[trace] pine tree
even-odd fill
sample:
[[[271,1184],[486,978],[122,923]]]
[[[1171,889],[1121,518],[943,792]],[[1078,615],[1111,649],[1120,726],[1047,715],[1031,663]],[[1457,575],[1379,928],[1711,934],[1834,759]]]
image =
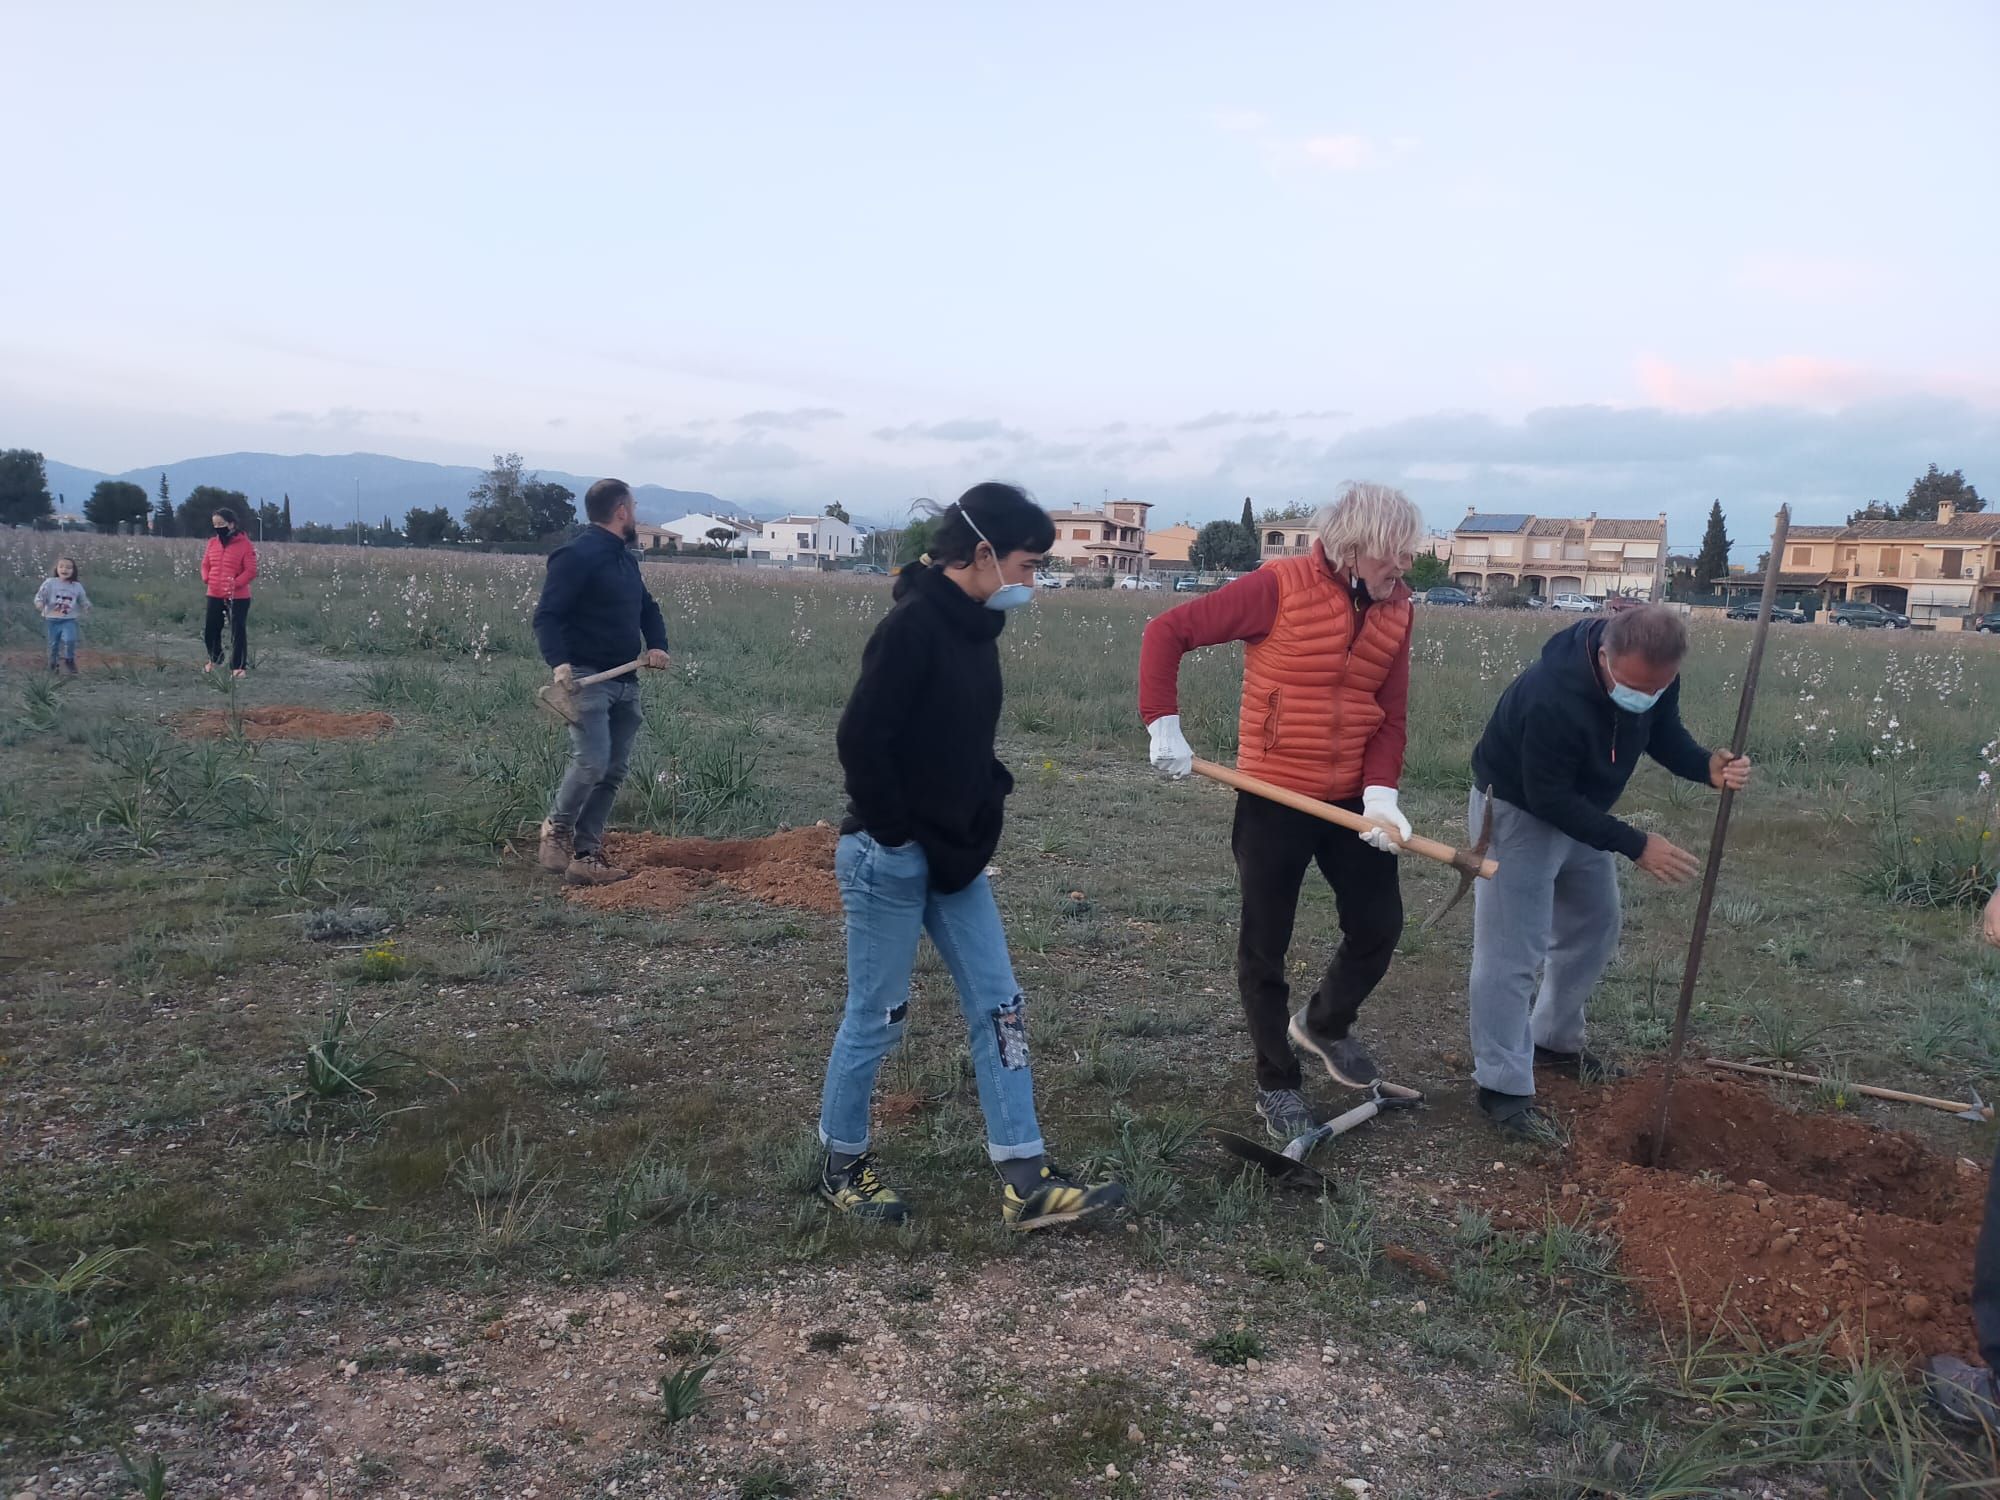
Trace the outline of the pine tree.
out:
[[[1978,513],[1984,509],[1986,503],[1974,486],[1965,483],[1962,469],[1943,474],[1935,463],[1928,465],[1926,473],[1913,481],[1897,519],[1908,520],[1936,521],[1941,502],[1952,502],[1958,514]]]
[[[1730,546],[1724,515],[1718,498],[1712,505],[1696,563],[1695,576],[1697,589],[1705,593],[1714,590],[1714,580],[1727,577]]]
[[[170,498],[170,490],[167,477],[163,471],[160,476],[158,491],[158,500],[153,519],[153,531],[156,536],[170,537],[179,535],[176,514]]]
[[[284,540],[291,540],[293,533],[293,521],[288,492],[283,495],[282,510],[282,532]]]
[[[1245,498],[1240,524],[1244,531],[1254,538],[1257,532],[1257,524],[1251,498]]]

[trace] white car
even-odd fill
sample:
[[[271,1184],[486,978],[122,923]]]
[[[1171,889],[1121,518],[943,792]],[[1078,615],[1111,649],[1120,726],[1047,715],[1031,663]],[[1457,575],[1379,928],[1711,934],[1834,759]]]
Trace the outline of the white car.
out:
[[[1037,571],[1034,576],[1034,586],[1038,589],[1061,589],[1067,587],[1067,578],[1061,574],[1044,571]]]
[[[1119,579],[1116,588],[1130,591],[1147,590],[1160,590],[1163,586],[1159,579],[1147,576],[1133,575]]]
[[[1573,593],[1563,593],[1554,596],[1550,607],[1559,612],[1591,613],[1595,611],[1596,606],[1592,600],[1584,595]]]

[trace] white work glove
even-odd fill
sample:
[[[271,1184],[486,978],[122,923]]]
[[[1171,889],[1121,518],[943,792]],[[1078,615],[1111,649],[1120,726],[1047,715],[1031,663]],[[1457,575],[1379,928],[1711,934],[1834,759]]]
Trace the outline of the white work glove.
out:
[[[1192,771],[1193,751],[1181,731],[1179,718],[1176,714],[1161,716],[1148,726],[1151,739],[1150,764],[1174,779],[1186,778]]]
[[[1411,826],[1398,807],[1399,793],[1394,787],[1370,786],[1364,789],[1362,816],[1389,826],[1373,829],[1359,835],[1363,842],[1383,852],[1395,855],[1400,853],[1399,838],[1406,841],[1412,834]]]

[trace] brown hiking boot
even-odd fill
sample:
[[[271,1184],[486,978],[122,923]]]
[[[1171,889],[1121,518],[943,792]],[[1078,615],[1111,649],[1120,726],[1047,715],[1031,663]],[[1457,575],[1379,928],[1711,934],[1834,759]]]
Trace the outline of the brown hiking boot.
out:
[[[571,860],[565,873],[567,883],[578,885],[601,885],[619,882],[629,878],[630,872],[610,865],[600,852],[594,851],[587,854],[580,854]]]
[[[538,864],[545,870],[563,876],[575,857],[570,833],[556,830],[550,822],[544,821],[540,829],[540,840],[538,852]]]

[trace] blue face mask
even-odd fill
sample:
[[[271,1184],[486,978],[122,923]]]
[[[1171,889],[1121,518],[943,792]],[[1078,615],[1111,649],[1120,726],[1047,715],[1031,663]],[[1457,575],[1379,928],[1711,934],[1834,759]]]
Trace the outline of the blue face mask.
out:
[[[1015,583],[1011,584],[1003,582],[984,602],[986,608],[1003,613],[1030,603],[1035,595],[1031,585]],[[999,570],[998,553],[965,509],[961,507],[961,513],[980,541],[985,542],[992,554],[995,571]]]
[[[1609,695],[1614,704],[1621,710],[1636,714],[1643,713],[1655,706],[1666,690],[1662,689],[1650,694],[1619,683],[1611,674],[1608,658],[1604,658],[1605,675],[1611,684]]]

